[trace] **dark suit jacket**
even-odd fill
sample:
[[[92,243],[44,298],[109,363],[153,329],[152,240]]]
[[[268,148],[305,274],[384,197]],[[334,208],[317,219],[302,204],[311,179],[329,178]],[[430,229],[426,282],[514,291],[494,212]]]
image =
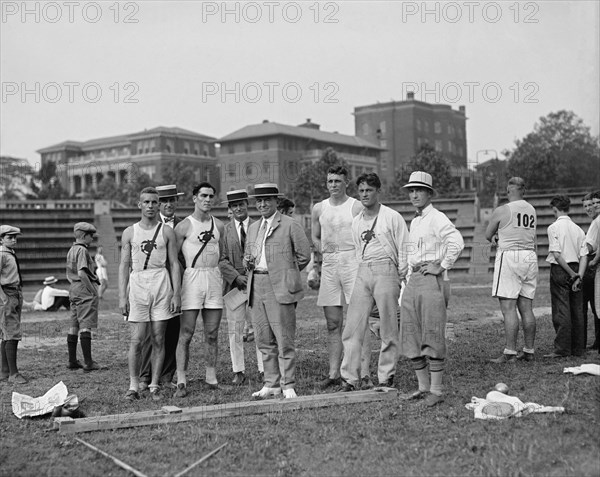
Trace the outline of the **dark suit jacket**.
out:
[[[300,273],[308,264],[310,260],[310,244],[305,232],[298,222],[276,211],[270,230],[267,231],[265,244],[263,252],[266,257],[269,278],[277,300],[281,304],[290,304],[299,301],[304,295],[304,291]],[[245,254],[250,254],[257,249],[257,238],[262,219],[250,225],[247,237]],[[252,307],[252,288],[253,272],[250,272],[248,284],[249,304]]]
[[[241,247],[237,230],[238,225],[238,221],[232,218],[230,222],[225,225],[225,230],[222,238],[221,236],[223,253],[220,260],[219,265],[224,282],[224,294],[228,293],[235,286],[234,282],[239,275],[246,275],[247,272],[243,264],[243,260],[244,252]],[[253,219],[250,219],[248,228],[249,230],[251,224],[255,222]],[[246,233],[248,237],[248,229]]]

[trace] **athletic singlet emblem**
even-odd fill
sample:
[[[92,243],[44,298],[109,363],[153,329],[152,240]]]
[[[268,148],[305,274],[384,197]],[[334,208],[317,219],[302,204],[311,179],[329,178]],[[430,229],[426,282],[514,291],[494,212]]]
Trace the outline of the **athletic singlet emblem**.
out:
[[[361,237],[362,241],[366,243],[364,244],[368,244],[374,237],[375,239],[375,234],[373,230],[374,229],[370,229],[363,232],[362,231]]]
[[[203,232],[197,237],[200,243],[208,243],[210,240],[215,238],[215,237],[211,230],[207,230]]]
[[[151,251],[157,248],[157,246],[154,240],[146,240],[141,243],[141,249],[144,254],[148,255],[152,252]]]

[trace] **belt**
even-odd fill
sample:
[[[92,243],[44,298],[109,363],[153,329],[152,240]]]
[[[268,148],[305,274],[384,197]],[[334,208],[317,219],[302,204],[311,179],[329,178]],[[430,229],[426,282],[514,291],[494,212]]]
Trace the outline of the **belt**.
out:
[[[7,290],[18,291],[22,289],[22,287],[18,285],[0,285],[0,288],[4,289],[2,290]]]
[[[269,273],[267,270],[254,270],[254,274],[258,274],[265,275]]]

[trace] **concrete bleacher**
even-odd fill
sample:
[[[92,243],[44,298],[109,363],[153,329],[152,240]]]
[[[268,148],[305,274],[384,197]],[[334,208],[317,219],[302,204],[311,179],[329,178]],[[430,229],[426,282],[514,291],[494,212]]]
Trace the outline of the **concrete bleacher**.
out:
[[[536,236],[538,263],[540,270],[545,270],[549,269],[550,265],[546,260],[549,248],[547,232],[548,226],[556,220],[549,204],[551,200],[557,193],[537,192],[526,193],[525,199],[535,207],[537,218]],[[591,221],[583,208],[582,201],[585,191],[577,190],[572,191],[560,192],[565,194],[571,199],[571,205],[569,215],[573,221],[586,232]],[[493,273],[496,250],[494,247],[490,252],[488,270]],[[500,197],[499,204],[502,205],[507,203],[507,197]]]
[[[41,287],[45,276],[54,275],[59,279],[59,287],[67,287],[66,274],[66,255],[74,240],[73,231],[73,225],[77,222],[84,221],[94,223],[94,201],[38,201],[32,202],[14,201],[0,203],[1,222],[19,227],[23,234],[18,238],[17,253],[22,273],[24,285],[36,285]]]

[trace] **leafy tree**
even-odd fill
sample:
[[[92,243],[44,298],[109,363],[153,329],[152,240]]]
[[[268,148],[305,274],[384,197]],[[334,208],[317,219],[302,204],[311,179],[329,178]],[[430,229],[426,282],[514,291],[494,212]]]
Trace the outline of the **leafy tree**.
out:
[[[396,174],[394,182],[387,187],[384,194],[388,198],[406,198],[406,191],[403,187],[409,180],[411,173],[415,171],[423,171],[432,175],[433,181],[433,186],[440,195],[449,195],[458,192],[459,188],[456,181],[452,176],[452,163],[441,154],[436,151],[429,145],[423,145],[416,155],[399,171]]]
[[[42,183],[39,189],[36,185],[37,198],[44,200],[60,200],[69,198],[69,194],[67,190],[63,188],[57,175],[57,166],[55,162],[51,161],[46,161],[42,166],[36,178]]]
[[[600,178],[600,154],[598,144],[598,138],[591,135],[589,127],[584,124],[582,119],[571,111],[561,110],[540,118],[539,122],[535,124],[534,130],[522,139],[515,142],[516,148],[509,152],[508,172],[510,176],[519,176],[523,178],[530,189],[547,189],[592,186],[596,187]]]
[[[309,213],[314,204],[328,197],[328,193],[326,183],[328,169],[333,166],[343,166],[349,168],[347,162],[341,157],[336,152],[333,148],[329,147],[324,150],[322,157],[315,163],[306,164],[302,166],[293,190],[293,198],[296,204],[297,210],[301,213]],[[352,179],[351,177],[348,194],[353,195],[354,191]]]
[[[482,179],[481,189],[478,194],[481,202],[481,207],[491,207],[493,204],[495,194],[502,194],[506,189],[508,179],[507,166],[507,161],[494,158],[476,166],[476,170],[481,173]]]
[[[162,169],[163,184],[176,184],[178,192],[184,192],[185,196],[180,196],[179,201],[179,205],[191,205],[193,204],[191,191],[198,182],[196,178],[198,169],[190,164],[185,164],[178,159],[168,164],[163,164]]]
[[[21,200],[35,198],[36,195],[31,185],[31,181],[34,175],[33,167],[25,160],[7,156],[0,156],[0,199],[7,200]]]

